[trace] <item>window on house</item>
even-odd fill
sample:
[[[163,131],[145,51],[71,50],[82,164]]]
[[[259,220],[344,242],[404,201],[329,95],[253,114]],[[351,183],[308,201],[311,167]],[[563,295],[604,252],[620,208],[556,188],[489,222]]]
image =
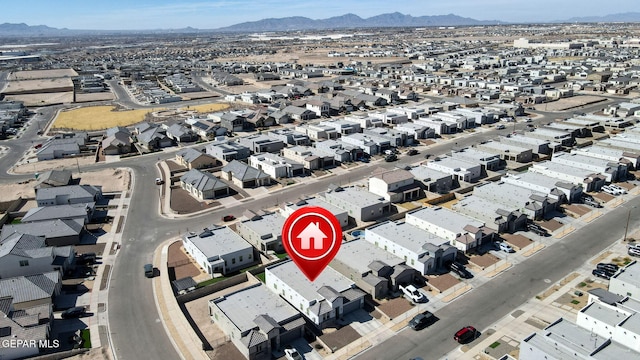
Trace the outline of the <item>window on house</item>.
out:
[[[243,260],[243,256],[239,256],[239,261],[242,262]]]
[[[232,258],[232,264],[235,264],[236,263],[236,259],[234,258]]]
[[[20,260],[19,262],[19,266],[21,267],[25,267],[30,265],[29,264],[28,260]]]

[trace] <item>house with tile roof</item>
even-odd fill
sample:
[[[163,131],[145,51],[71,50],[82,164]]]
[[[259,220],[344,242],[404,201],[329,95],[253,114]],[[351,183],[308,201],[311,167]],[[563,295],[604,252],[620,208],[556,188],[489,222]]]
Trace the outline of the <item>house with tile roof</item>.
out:
[[[2,227],[0,234],[0,242],[15,233],[28,234],[30,235],[44,237],[47,246],[59,246],[74,245],[79,243],[81,236],[84,232],[84,221],[81,219],[58,219],[54,220],[40,221],[30,223],[12,224],[7,224]]]
[[[222,168],[222,178],[227,181],[232,181],[233,184],[241,188],[249,188],[262,186],[270,184],[271,180],[270,176],[264,172],[248,165],[248,164],[235,160],[233,160]]]
[[[73,266],[75,254],[74,246],[47,247],[44,237],[35,236],[27,234],[17,233],[12,233],[5,239],[0,242],[0,278],[6,278],[39,274],[52,271],[58,271],[63,274]]]
[[[203,172],[197,169],[190,170],[180,177],[180,184],[181,188],[189,192],[191,195],[200,200],[213,199],[223,196],[229,195],[229,185],[212,174],[211,173]]]
[[[217,165],[216,159],[212,156],[192,148],[188,148],[181,150],[176,153],[176,160],[179,164],[188,168],[189,169],[198,169],[209,168],[213,167]]]
[[[23,346],[0,346],[0,358],[10,360],[37,356],[40,352],[39,344],[44,344],[49,338],[50,323],[53,319],[52,310],[51,306],[41,305],[20,309],[16,309],[14,305],[14,299],[10,296],[0,297],[0,344],[13,341],[20,341]]]
[[[46,273],[0,279],[0,298],[12,297],[15,310],[20,310],[40,305],[52,306],[52,298],[60,294],[62,282],[62,275],[57,271],[46,272]]]

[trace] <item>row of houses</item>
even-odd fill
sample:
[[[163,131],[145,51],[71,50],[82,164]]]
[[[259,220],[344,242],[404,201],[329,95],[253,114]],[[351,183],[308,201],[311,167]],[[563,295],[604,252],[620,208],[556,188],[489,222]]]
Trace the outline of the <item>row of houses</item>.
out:
[[[640,265],[634,261],[623,268],[610,279],[608,290],[602,289],[594,289],[589,291],[587,305],[578,312],[575,322],[564,318],[559,318],[542,330],[526,336],[520,343],[520,359],[527,360],[546,358],[578,357],[586,359],[611,358],[640,358],[640,347],[637,340],[640,335],[640,303],[638,297]]]
[[[96,202],[103,198],[100,187],[88,185],[72,185],[71,173],[64,171],[51,171],[42,175],[36,190],[35,200],[37,207],[28,210],[17,224],[5,224],[0,233],[0,327],[2,331],[1,337],[4,342],[8,337],[24,341],[24,346],[0,346],[0,357],[12,359],[38,355],[41,348],[55,346],[50,334],[53,318],[53,300],[61,293],[63,276],[75,268],[76,253],[74,245],[79,243],[88,222],[92,220]]]

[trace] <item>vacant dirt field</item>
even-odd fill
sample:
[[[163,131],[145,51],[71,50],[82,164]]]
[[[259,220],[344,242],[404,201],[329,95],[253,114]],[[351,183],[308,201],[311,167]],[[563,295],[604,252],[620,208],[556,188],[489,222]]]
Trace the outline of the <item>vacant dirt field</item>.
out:
[[[102,186],[103,192],[114,192],[123,191],[128,188],[130,180],[129,172],[124,169],[117,168],[115,169],[107,169],[91,172],[83,172],[79,175],[76,171],[72,174],[74,179],[81,178],[80,184],[95,185]],[[35,197],[34,188],[37,182],[34,178],[23,184],[13,183],[15,184],[6,184],[0,185],[0,201],[7,201],[15,199],[19,197],[28,198]]]
[[[32,94],[10,95],[6,95],[6,99],[12,101],[20,101],[24,102],[25,106],[42,106],[54,104],[69,103],[73,102],[73,94],[72,90],[67,92],[44,93]]]
[[[111,106],[93,106],[60,112],[58,116],[55,120],[52,127],[54,129],[61,128],[65,129],[86,130],[98,130],[107,129],[116,126],[128,126],[143,121],[145,115],[151,110],[136,110],[114,111],[115,108]]]
[[[74,70],[69,68],[70,69],[62,69],[42,70],[20,71],[12,72],[8,77],[9,80],[26,80],[35,79],[52,78],[73,77],[79,75]]]
[[[95,101],[111,100],[115,99],[113,93],[109,92],[100,92],[98,93],[80,93],[76,94],[76,102],[86,102]]]
[[[10,81],[4,91],[6,93],[40,93],[50,91],[73,91],[73,83],[71,78],[51,78],[49,79],[26,80],[16,81]]]
[[[14,166],[11,170],[17,174],[26,174],[38,172],[41,173],[48,170],[59,169],[65,169],[73,171],[77,171],[77,168],[96,163],[93,156],[88,156],[86,157],[59,159],[44,161],[38,161],[33,158],[29,158],[30,163]]]

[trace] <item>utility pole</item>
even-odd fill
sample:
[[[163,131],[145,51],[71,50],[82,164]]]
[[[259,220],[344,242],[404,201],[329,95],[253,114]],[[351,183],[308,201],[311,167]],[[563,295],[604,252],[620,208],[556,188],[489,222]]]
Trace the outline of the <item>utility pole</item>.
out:
[[[626,222],[625,231],[624,235],[623,242],[626,242],[627,240],[628,229],[629,225],[631,212],[635,207],[636,206],[631,206],[633,207],[629,208],[627,220]]]

